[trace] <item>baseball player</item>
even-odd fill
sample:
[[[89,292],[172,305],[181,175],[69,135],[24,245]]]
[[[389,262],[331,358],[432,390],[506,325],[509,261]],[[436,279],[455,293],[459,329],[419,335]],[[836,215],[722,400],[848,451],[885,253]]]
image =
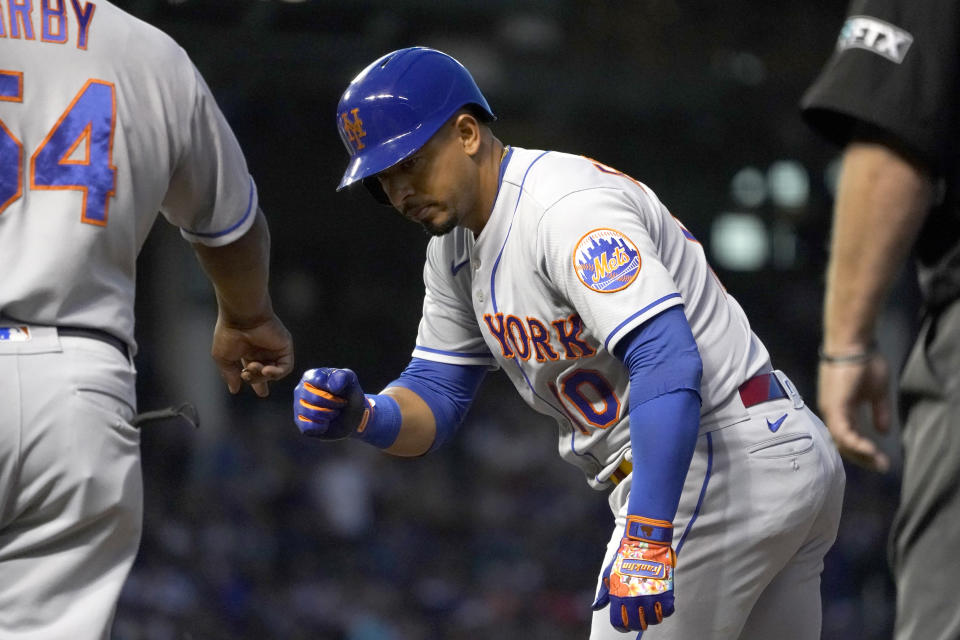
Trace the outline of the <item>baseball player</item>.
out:
[[[269,233],[240,147],[204,82],[185,53],[169,37],[106,2],[8,2],[0,16],[0,408],[0,639],[106,639],[120,589],[135,557],[141,532],[142,498],[138,431],[131,423],[136,413],[133,316],[136,257],[159,211],[191,242],[216,291],[219,310],[211,351],[231,393],[249,382],[259,395],[267,395],[267,383],[293,370],[292,343],[288,332],[274,314],[268,290]]]
[[[435,450],[453,436],[488,369],[502,368],[531,408],[557,419],[560,456],[582,470],[592,488],[607,490],[615,524],[600,572],[591,635],[592,640],[620,638],[619,631],[636,630],[656,639],[735,638],[814,640],[820,633],[819,579],[824,556],[836,536],[844,482],[841,463],[825,429],[784,374],[775,370],[739,305],[723,288],[707,264],[702,247],[646,186],[597,160],[561,153],[504,146],[490,131],[493,112],[466,69],[448,55],[425,47],[391,52],[371,64],[351,82],[338,104],[338,127],[351,158],[339,188],[362,181],[378,196],[433,235],[426,253],[423,314],[410,366],[379,394],[366,395],[352,370],[320,367],[305,372],[294,394],[295,422],[306,435],[328,439],[354,437],[397,455],[418,456]]]

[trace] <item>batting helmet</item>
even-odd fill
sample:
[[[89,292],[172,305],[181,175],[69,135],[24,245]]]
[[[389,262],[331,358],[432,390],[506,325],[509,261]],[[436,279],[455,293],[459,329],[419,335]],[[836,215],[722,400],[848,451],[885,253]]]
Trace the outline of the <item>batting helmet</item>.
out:
[[[378,200],[389,203],[378,186],[365,180],[405,159],[424,145],[457,110],[470,104],[479,110],[477,114],[484,121],[495,120],[495,115],[467,69],[450,55],[425,47],[411,47],[389,53],[373,62],[355,77],[341,97],[338,107],[337,124],[343,142],[351,157],[337,191],[359,180],[364,180]]]

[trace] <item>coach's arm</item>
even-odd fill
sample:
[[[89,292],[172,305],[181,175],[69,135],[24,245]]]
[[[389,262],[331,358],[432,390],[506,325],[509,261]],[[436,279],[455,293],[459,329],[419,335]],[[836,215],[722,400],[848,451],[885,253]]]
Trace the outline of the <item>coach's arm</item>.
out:
[[[294,361],[292,337],[274,312],[268,288],[269,274],[270,234],[263,212],[258,209],[254,223],[242,237],[230,244],[214,247],[193,243],[193,248],[203,269],[213,285],[218,305],[218,317],[214,332],[211,354],[231,393],[237,393],[243,382],[249,383],[260,397],[268,395],[268,382],[282,378],[292,372]]]

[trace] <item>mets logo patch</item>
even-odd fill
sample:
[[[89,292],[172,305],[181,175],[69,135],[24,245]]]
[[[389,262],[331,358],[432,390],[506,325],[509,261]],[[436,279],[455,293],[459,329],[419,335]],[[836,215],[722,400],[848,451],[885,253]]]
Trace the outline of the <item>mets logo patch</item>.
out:
[[[626,235],[613,229],[600,228],[588,232],[579,240],[573,254],[573,264],[580,281],[591,290],[603,293],[615,292],[625,288],[637,277],[641,267],[641,260],[638,249]]]

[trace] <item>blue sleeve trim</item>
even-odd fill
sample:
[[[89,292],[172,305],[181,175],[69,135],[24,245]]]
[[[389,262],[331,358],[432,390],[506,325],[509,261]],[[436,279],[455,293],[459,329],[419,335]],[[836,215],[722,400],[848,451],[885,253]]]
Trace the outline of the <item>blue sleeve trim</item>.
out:
[[[227,235],[244,224],[251,214],[253,209],[252,205],[255,191],[253,180],[251,176],[247,208],[245,213],[241,220],[225,230],[214,232],[198,232],[186,230],[190,235],[207,238],[215,238]]]
[[[484,357],[492,359],[492,355],[489,351],[480,353],[465,353],[449,351],[425,347],[418,344],[415,348],[416,350],[448,356],[454,357],[469,358]]]
[[[629,324],[638,317],[643,315],[651,309],[659,305],[668,300],[681,297],[681,293],[673,293],[662,297],[639,310],[615,327],[613,331],[609,334],[604,343],[604,347],[609,349],[609,344],[612,338],[625,326]]]
[[[388,384],[387,387],[404,387],[417,394],[427,404],[434,416],[436,427],[436,436],[428,452],[432,452],[441,446],[456,432],[468,410],[487,371],[487,367],[483,365],[456,365],[436,362],[414,357],[399,378]]]

